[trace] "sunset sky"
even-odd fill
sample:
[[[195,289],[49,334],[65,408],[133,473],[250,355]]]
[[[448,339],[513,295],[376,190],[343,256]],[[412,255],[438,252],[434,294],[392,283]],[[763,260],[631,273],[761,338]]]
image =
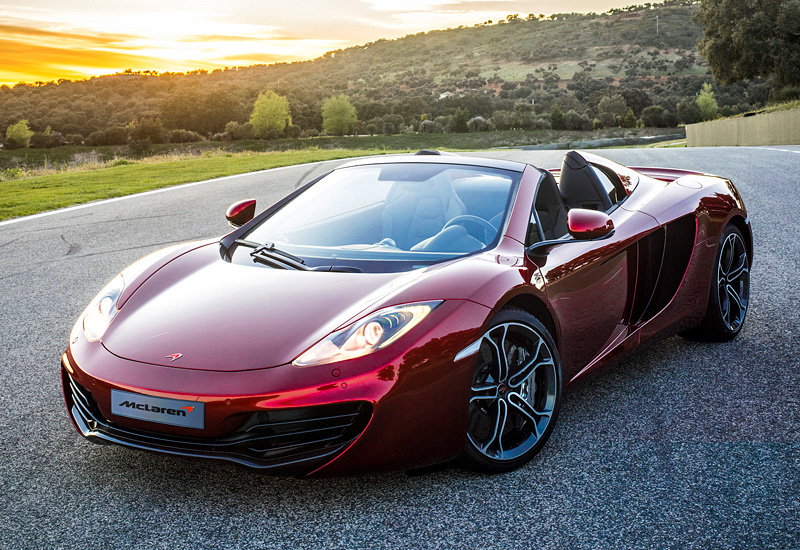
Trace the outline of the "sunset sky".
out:
[[[182,71],[316,58],[328,51],[385,38],[394,38],[421,31],[466,25],[504,18],[508,14],[544,13],[602,11],[636,3],[632,0],[618,1],[561,0],[529,1],[507,0],[308,0],[293,3],[268,0],[128,0],[75,0],[56,2],[52,0],[0,0],[0,84],[82,78],[121,71],[128,68],[135,70]]]

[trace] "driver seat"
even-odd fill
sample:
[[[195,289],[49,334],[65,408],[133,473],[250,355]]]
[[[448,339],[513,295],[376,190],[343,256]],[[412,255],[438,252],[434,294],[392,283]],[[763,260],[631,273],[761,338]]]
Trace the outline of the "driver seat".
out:
[[[386,197],[386,203],[382,216],[382,225],[383,237],[392,239],[398,248],[406,250],[440,232],[447,221],[457,216],[468,213],[466,207],[456,194],[450,177],[446,174],[441,173],[426,181],[416,182],[398,181],[393,184]]]
[[[607,212],[612,206],[609,194],[605,190],[592,168],[582,156],[577,151],[570,151],[564,157],[561,170],[559,188],[568,209],[574,208],[589,209]]]

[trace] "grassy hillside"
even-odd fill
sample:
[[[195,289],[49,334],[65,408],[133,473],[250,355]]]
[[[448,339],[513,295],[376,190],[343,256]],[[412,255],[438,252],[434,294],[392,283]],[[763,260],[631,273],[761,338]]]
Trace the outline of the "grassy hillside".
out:
[[[205,138],[231,139],[225,131],[228,122],[247,123],[257,93],[270,88],[289,99],[293,124],[287,132],[292,136],[314,136],[322,130],[321,105],[327,97],[345,92],[357,108],[360,133],[417,131],[422,118],[437,122],[434,131],[451,131],[452,115],[459,109],[488,121],[485,129],[548,129],[551,125],[550,115],[556,106],[565,113],[574,112],[565,129],[593,129],[601,119],[600,100],[620,93],[637,119],[649,105],[660,105],[670,114],[656,125],[672,126],[680,122],[678,102],[693,100],[703,83],[711,80],[695,48],[702,29],[691,19],[696,6],[692,1],[670,0],[662,4],[630,7],[601,14],[557,14],[546,19],[532,14],[468,27],[419,33],[395,40],[382,40],[328,53],[312,61],[178,73],[135,71],[85,80],[0,86],[0,131],[21,119],[29,120],[32,130],[42,132],[49,127],[72,142],[96,145],[125,143],[128,139],[125,127],[142,118],[157,120],[166,129],[190,129]],[[723,114],[735,114],[764,104],[771,90],[768,84],[760,82],[713,88]],[[613,115],[603,125],[616,125]],[[167,139],[166,131],[153,141]]]

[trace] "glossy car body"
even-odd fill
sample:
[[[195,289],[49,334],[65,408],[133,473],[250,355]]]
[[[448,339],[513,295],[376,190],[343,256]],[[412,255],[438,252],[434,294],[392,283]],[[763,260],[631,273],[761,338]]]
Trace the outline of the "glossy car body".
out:
[[[636,351],[641,345],[698,326],[706,316],[721,234],[731,223],[742,233],[752,259],[752,236],[746,210],[734,185],[724,178],[677,170],[644,168],[627,169],[594,155],[570,153],[573,162],[583,159],[614,180],[618,201],[596,219],[575,204],[569,211],[571,235],[548,239],[546,194],[556,188],[551,173],[522,163],[452,156],[406,156],[359,160],[338,170],[354,166],[432,164],[486,167],[517,174],[497,240],[478,252],[416,268],[384,272],[298,271],[235,263],[230,252],[237,240],[316,183],[311,183],[221,239],[179,245],[153,254],[125,270],[116,315],[100,339],[89,340],[81,317],[71,333],[69,346],[61,361],[68,416],[77,430],[92,441],[186,456],[225,459],[272,473],[299,475],[334,475],[386,469],[414,468],[452,460],[465,451],[477,343],[503,308],[518,308],[534,315],[554,338],[564,387]],[[331,333],[386,307],[430,301],[439,305],[398,340],[365,356],[312,366],[296,366],[296,359]],[[202,430],[113,414],[112,391],[201,403],[204,414]]]

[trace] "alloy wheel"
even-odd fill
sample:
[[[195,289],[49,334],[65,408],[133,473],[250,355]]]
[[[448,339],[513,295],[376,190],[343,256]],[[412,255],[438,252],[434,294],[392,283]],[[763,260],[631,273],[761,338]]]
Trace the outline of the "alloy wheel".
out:
[[[717,269],[717,281],[718,301],[722,320],[729,331],[737,332],[744,321],[749,299],[749,265],[747,251],[742,238],[737,232],[732,232],[723,241]]]
[[[518,322],[508,322],[494,326],[481,337],[480,352],[471,391],[468,437],[471,443],[478,452],[490,460],[503,462],[517,459],[529,452],[544,435],[552,419],[557,402],[558,385],[557,370],[553,353],[544,337],[532,327]]]

